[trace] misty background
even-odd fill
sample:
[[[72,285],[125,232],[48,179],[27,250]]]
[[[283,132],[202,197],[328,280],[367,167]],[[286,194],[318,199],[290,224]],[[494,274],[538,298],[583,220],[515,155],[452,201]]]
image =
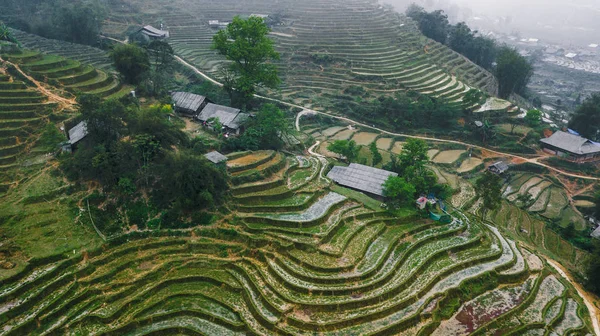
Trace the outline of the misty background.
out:
[[[429,10],[443,9],[452,23],[464,21],[468,23],[471,28],[489,32],[508,34],[523,38],[536,38],[548,43],[555,43],[570,46],[586,46],[590,44],[600,44],[600,1],[596,0],[505,0],[501,1],[493,0],[381,0],[384,2],[394,5],[398,11],[404,12],[405,8],[413,2]]]

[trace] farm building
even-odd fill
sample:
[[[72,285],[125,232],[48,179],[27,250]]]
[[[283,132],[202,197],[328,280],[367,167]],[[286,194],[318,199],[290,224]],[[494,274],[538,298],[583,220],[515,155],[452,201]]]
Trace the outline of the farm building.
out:
[[[63,151],[70,152],[75,150],[78,143],[84,139],[88,134],[87,125],[84,120],[76,125],[68,131],[68,141],[62,145]]]
[[[210,101],[203,96],[190,93],[186,92],[173,92],[172,96],[174,107],[175,112],[176,112],[189,117],[196,117],[202,110]]]
[[[502,174],[506,172],[509,168],[508,164],[502,161],[499,161],[489,166],[488,169],[490,171],[493,173],[498,174]]]
[[[390,176],[398,176],[398,174],[393,172],[354,163],[347,167],[334,166],[326,176],[340,185],[369,194],[379,199],[384,196],[383,189],[383,185]]]
[[[211,162],[217,165],[221,164],[228,160],[228,158],[224,155],[216,151],[214,151],[206,154],[204,154],[204,157],[208,159]]]
[[[168,31],[166,31],[159,29],[153,27],[149,25],[142,27],[138,32],[138,33],[143,35],[147,37],[149,40],[164,39],[169,37],[170,35]]]
[[[561,131],[558,131],[551,136],[540,140],[543,150],[548,153],[559,156],[571,161],[579,163],[596,161],[600,161],[600,145],[578,135],[573,134]]]
[[[208,103],[195,118],[201,122],[206,123],[211,119],[216,118],[226,129],[226,130],[239,135],[243,130],[243,127],[250,115],[242,112],[238,109],[235,108]]]

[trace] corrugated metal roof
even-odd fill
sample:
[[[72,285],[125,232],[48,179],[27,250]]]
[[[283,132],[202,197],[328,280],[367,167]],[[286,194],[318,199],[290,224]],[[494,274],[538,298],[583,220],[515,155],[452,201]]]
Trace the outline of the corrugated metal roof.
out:
[[[80,141],[88,135],[87,126],[86,122],[82,121],[75,126],[69,130],[69,143],[73,145],[74,144],[78,143]]]
[[[212,118],[218,118],[221,124],[229,128],[234,129],[238,129],[243,118],[245,122],[244,115],[247,120],[247,114],[243,113],[240,113],[240,110],[235,108],[209,103],[204,108],[200,114],[196,117],[201,121],[206,121]],[[242,114],[242,116],[238,115]]]
[[[172,92],[172,98],[174,102],[176,108],[188,110],[193,112],[197,112],[206,99],[206,97],[199,95],[191,93],[185,92]]]
[[[142,31],[146,34],[150,36],[157,37],[169,37],[169,32],[158,29],[149,25],[145,26],[140,30]]]
[[[328,173],[327,177],[331,179],[335,182],[341,185],[380,196],[384,196],[383,191],[383,185],[390,176],[398,176],[398,174],[393,172],[353,163],[348,167],[344,167],[336,166]]]
[[[600,146],[595,145],[589,140],[585,138],[572,134],[560,131],[556,131],[551,137],[540,140],[541,142],[555,147],[566,151],[572,153],[582,155],[600,152]]]
[[[492,166],[497,168],[500,172],[504,172],[508,170],[509,168],[508,164],[502,161],[501,161],[494,163]]]
[[[210,161],[216,164],[220,163],[221,162],[226,161],[229,159],[227,157],[220,153],[216,151],[215,151],[205,154],[204,157],[205,157]]]

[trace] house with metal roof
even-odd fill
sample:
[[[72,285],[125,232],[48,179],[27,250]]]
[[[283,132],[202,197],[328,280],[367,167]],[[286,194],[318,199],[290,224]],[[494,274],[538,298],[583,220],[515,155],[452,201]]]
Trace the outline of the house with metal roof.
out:
[[[327,175],[327,177],[342,186],[366,193],[381,199],[384,196],[383,185],[390,176],[398,176],[398,174],[393,172],[353,163],[347,167],[337,166],[333,167]]]
[[[571,161],[579,163],[587,162],[600,161],[600,145],[578,135],[561,131],[557,131],[552,136],[540,140],[543,150],[549,154],[556,155]]]
[[[228,130],[238,134],[243,130],[243,126],[250,116],[250,115],[242,112],[238,109],[229,107],[210,103],[209,102],[195,118],[201,122],[206,123],[213,119],[218,119],[221,124]]]
[[[164,39],[170,37],[170,35],[168,31],[162,30],[149,25],[147,25],[140,29],[138,32],[146,36],[150,39]]]
[[[218,165],[228,160],[228,158],[224,155],[216,151],[215,151],[204,154],[205,159],[206,158],[213,163]]]
[[[171,96],[172,96],[174,110],[176,112],[189,117],[196,117],[202,110],[210,101],[206,97],[199,95],[191,93],[185,92],[172,92]]]
[[[488,170],[494,173],[499,175],[504,173],[509,169],[509,165],[502,161],[500,161],[493,164],[488,167]]]
[[[68,140],[62,144],[62,150],[66,152],[71,152],[75,150],[78,143],[82,141],[88,134],[87,125],[86,121],[82,121],[76,125],[72,128],[68,130]]]

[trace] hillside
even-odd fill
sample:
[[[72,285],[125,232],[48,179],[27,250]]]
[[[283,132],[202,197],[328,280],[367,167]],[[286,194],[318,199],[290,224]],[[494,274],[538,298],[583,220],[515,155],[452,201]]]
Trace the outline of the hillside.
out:
[[[160,3],[116,2],[103,29],[112,37],[123,39],[140,24],[164,25],[171,33],[170,42],[178,55],[215,78],[219,78],[219,66],[224,60],[209,48],[216,30],[208,26],[208,20],[230,21],[236,15],[246,16],[257,13],[282,16],[281,23],[274,26],[271,36],[276,42],[276,46],[282,57],[278,63],[283,83],[281,91],[271,94],[290,102],[317,109],[330,109],[335,101],[346,99],[342,91],[353,86],[363,87],[375,96],[388,94],[398,91],[412,90],[458,104],[471,87],[494,93],[498,89],[495,80],[491,74],[444,46],[422,36],[411,20],[373,1],[318,1],[312,0],[299,2],[279,1],[274,4],[269,1],[238,2],[226,0],[217,2],[212,1],[176,2],[166,6]]]
[[[139,335],[162,333],[229,335],[233,334],[294,335],[316,332],[326,335],[453,334],[521,334],[526,331],[535,335],[547,330],[562,336],[573,330],[583,334],[589,333],[590,321],[583,303],[573,288],[536,254],[502,235],[499,230],[457,211],[451,224],[441,224],[408,212],[402,217],[395,217],[379,210],[375,201],[347,189],[333,186],[323,175],[326,160],[304,157],[294,157],[272,152],[230,154],[228,164],[233,186],[235,213],[215,225],[151,236],[147,231],[114,240],[101,249],[91,249],[80,257],[59,256],[32,260],[23,271],[3,281],[0,290],[4,335],[18,335],[34,333],[83,334],[93,333]]]

